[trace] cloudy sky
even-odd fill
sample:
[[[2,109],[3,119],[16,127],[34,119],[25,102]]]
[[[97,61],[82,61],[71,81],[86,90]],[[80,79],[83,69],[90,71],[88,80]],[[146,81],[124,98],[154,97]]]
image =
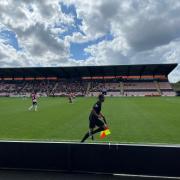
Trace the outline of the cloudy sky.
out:
[[[123,64],[139,64],[170,63],[180,63],[180,0],[0,0],[0,67],[8,67],[65,66]],[[180,80],[180,65],[169,76],[170,82],[175,82]]]

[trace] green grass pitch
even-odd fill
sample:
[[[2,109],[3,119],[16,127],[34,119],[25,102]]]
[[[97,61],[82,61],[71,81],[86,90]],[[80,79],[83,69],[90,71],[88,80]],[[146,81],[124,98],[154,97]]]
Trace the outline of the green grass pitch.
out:
[[[30,97],[24,100],[21,98],[0,98],[0,140],[30,140],[65,141],[80,141],[88,129],[88,117],[93,104],[97,101],[95,97],[93,98],[76,98],[74,104],[69,104],[67,98],[40,98],[38,110],[37,112],[27,110],[31,103]],[[180,144],[180,98],[176,97],[111,97],[107,97],[103,105],[102,111],[106,117],[112,134],[108,136],[105,139],[101,140],[98,133],[95,137],[95,142],[133,143],[151,143]],[[87,142],[93,142],[90,138]]]

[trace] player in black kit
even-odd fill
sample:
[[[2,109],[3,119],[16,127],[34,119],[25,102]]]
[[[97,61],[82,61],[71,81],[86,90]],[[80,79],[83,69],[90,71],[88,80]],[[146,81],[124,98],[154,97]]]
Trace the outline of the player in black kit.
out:
[[[83,142],[90,136],[92,137],[92,141],[94,139],[93,134],[100,132],[106,129],[107,127],[107,123],[104,116],[101,112],[101,108],[102,104],[103,103],[105,99],[103,94],[100,94],[98,97],[99,100],[96,103],[93,107],[93,108],[89,116],[89,130],[85,135],[81,141],[82,142]],[[98,129],[94,130],[93,130],[97,125]]]

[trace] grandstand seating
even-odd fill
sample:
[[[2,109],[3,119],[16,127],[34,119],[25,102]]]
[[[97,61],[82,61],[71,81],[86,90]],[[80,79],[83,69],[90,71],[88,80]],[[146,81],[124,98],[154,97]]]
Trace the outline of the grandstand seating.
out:
[[[103,90],[101,89],[106,89],[107,91],[107,95],[110,96],[161,96],[159,95],[168,96],[175,96],[175,93],[172,88],[168,81],[159,82],[152,80],[143,80],[129,81],[130,80],[122,82],[116,82],[112,81],[112,82],[95,81],[91,83],[91,87],[89,92],[89,96],[96,96]]]
[[[161,90],[166,89],[170,89],[171,91],[172,88],[169,82],[159,82],[159,85],[160,89],[163,89]]]
[[[36,91],[39,95],[46,96],[65,96],[71,93],[80,96],[87,96],[96,95],[102,92],[110,96],[147,96],[153,95],[157,96],[159,95],[166,96],[175,95],[175,94],[168,80],[167,75],[179,64],[144,64],[140,65],[110,65],[98,66],[56,67],[37,67],[35,68],[31,67],[21,68],[0,68],[0,96],[28,96],[32,91]]]
[[[63,81],[57,81],[56,86],[51,93],[51,95],[57,95],[61,96],[66,95],[70,93],[75,93],[75,95],[80,96],[81,96],[85,95],[87,88],[88,83],[87,82],[83,82],[79,80],[70,81],[70,80],[65,81],[65,80]]]
[[[173,91],[162,91],[162,96],[176,96],[176,93]]]
[[[7,81],[3,82],[4,81],[0,82],[0,93],[17,93],[21,91],[24,85],[24,81],[23,83],[21,82],[12,81],[8,82]]]
[[[104,89],[108,91],[116,92],[120,90],[120,84],[118,83],[113,83],[115,82],[109,83],[111,82],[107,83],[103,83],[93,82],[91,84],[90,92],[97,91],[102,91]]]
[[[107,91],[107,96],[161,96],[159,95],[166,96],[174,96],[176,95],[168,81],[141,80],[123,80],[113,79],[103,80],[105,79],[97,80],[85,80],[75,79],[67,80],[47,80],[15,81],[0,81],[0,96],[29,96],[31,92],[35,91],[41,96],[66,96],[70,93],[74,93],[77,96],[96,96],[103,91]]]
[[[132,83],[125,82],[124,85],[124,90],[156,90],[156,88],[154,82],[133,82],[135,83],[131,82]]]

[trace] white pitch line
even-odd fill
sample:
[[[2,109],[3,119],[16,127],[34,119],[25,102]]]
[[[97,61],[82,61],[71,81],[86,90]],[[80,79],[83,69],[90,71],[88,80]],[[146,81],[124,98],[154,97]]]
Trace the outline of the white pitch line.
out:
[[[180,177],[175,177],[163,176],[159,176],[145,175],[140,175],[126,174],[112,174],[115,176],[121,176],[132,177],[136,177],[149,178],[153,178],[166,179],[180,179]]]
[[[153,147],[151,146],[158,147],[173,147],[180,148],[180,144],[170,144],[154,143],[147,143],[139,142],[141,143],[133,142],[121,142],[119,143],[112,141],[105,142],[99,141],[92,142],[80,143],[80,140],[59,140],[59,141],[55,139],[46,139],[42,140],[32,139],[26,139],[20,140],[6,139],[8,140],[3,139],[5,140],[0,140],[0,142],[15,142],[22,143],[20,142],[33,143],[53,143],[51,144],[56,143],[68,143],[85,144],[89,144],[106,145],[122,145],[127,146],[125,145],[132,146],[140,146]]]

